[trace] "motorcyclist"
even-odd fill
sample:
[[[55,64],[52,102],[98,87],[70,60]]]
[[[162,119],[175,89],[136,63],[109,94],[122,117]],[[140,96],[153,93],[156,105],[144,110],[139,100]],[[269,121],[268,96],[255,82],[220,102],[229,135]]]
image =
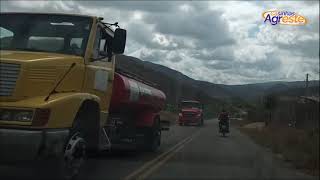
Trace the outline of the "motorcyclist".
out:
[[[227,127],[227,132],[229,132],[229,116],[228,112],[224,109],[222,109],[222,111],[220,113],[218,118],[219,122],[219,130],[221,133],[221,128],[222,124],[223,124],[225,123]]]

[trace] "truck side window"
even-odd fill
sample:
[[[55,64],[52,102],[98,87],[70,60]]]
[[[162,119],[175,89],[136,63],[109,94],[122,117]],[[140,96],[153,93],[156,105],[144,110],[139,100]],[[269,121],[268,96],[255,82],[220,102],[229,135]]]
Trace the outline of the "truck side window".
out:
[[[105,51],[105,47],[106,39],[101,39],[100,42],[100,51]]]
[[[83,38],[71,38],[70,43],[70,47],[75,46],[78,48],[81,48],[83,40]]]
[[[107,51],[107,44],[106,46],[107,40],[107,36],[105,31],[99,25],[98,27],[96,37],[94,45],[94,49],[93,56],[94,59],[99,59],[103,60],[107,59],[103,57],[106,57],[100,52],[105,52],[106,55]]]
[[[2,27],[0,27],[0,43],[1,41],[0,45],[1,49],[3,49],[10,48],[12,40],[14,35],[12,31],[9,30]]]
[[[81,55],[82,51],[83,47],[82,49],[83,43],[83,38],[71,38],[70,43],[70,48],[72,49],[73,53],[78,54],[76,55]]]

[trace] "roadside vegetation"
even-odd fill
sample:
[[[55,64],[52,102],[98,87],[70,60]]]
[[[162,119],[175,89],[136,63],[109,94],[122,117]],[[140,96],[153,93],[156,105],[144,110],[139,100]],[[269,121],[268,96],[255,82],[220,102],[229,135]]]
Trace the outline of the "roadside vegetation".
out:
[[[175,124],[178,118],[178,113],[174,112],[166,111],[162,111],[161,110],[160,115],[161,120],[169,121],[170,122],[170,126],[171,125]]]
[[[259,102],[249,110],[246,118],[237,124],[241,132],[246,134],[253,139],[256,143],[268,148],[280,158],[294,165],[294,167],[314,176],[319,176],[319,110],[319,102],[315,100],[311,100],[296,96],[289,96],[267,95]]]
[[[262,129],[254,128],[245,128],[243,127],[239,129],[244,133],[248,135],[253,139],[256,143],[271,149],[274,153],[279,155],[283,160],[290,162],[298,169],[301,169],[307,173],[312,175],[319,176],[319,129],[311,131],[300,130],[292,128],[283,128],[267,127]]]

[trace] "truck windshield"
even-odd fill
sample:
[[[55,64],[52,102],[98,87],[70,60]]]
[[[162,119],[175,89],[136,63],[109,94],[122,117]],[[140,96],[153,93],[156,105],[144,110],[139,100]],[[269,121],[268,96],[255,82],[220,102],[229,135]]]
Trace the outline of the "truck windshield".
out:
[[[0,19],[0,50],[21,50],[25,51],[48,52],[83,56],[85,52],[86,47],[91,27],[92,19],[89,17],[79,17],[67,15],[21,14],[1,14]]]
[[[181,108],[196,108],[200,109],[201,107],[200,103],[196,102],[182,102],[181,104]]]

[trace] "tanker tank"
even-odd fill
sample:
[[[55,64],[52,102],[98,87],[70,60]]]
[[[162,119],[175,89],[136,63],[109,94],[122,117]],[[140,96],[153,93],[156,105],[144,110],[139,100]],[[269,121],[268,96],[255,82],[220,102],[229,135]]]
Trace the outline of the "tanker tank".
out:
[[[125,75],[119,73],[115,73],[114,76],[113,91],[110,106],[110,110],[111,112],[115,111],[136,110],[146,109],[151,110],[154,112],[159,112],[164,108],[166,96],[161,90],[155,88],[148,84]]]

